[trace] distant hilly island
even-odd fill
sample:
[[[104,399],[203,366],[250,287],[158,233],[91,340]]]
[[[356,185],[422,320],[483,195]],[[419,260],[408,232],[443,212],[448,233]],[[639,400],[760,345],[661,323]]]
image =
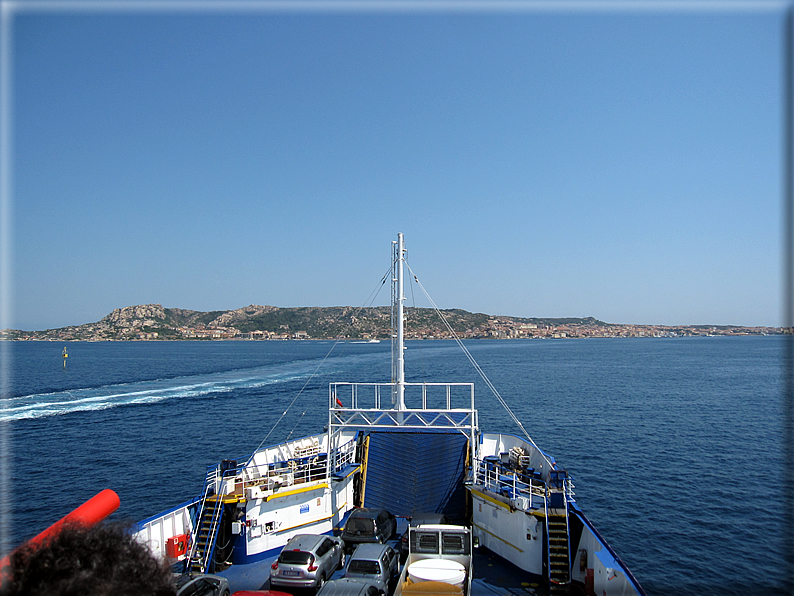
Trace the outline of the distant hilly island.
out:
[[[233,310],[204,312],[175,308],[165,308],[158,303],[117,308],[98,322],[41,331],[5,330],[4,335],[9,339],[107,340],[112,339],[162,339],[229,338],[242,336],[285,339],[290,338],[322,339],[343,337],[356,338],[389,338],[391,328],[391,307],[284,307],[252,305]],[[454,332],[469,335],[479,329],[484,332],[496,324],[517,326],[524,325],[527,329],[540,326],[578,325],[603,326],[607,324],[592,318],[524,318],[473,313],[459,309],[441,310]],[[433,309],[406,307],[406,333],[428,335],[448,333],[443,320]]]
[[[97,322],[42,331],[2,330],[1,339],[68,341],[219,339],[388,339],[391,333],[391,307],[284,307],[252,305],[232,310],[203,312],[176,308],[165,308],[158,303],[117,308]],[[580,318],[528,318],[474,313],[459,309],[441,310],[406,307],[406,337],[411,338],[447,338],[455,336],[467,338],[582,337],[721,335],[785,333],[786,329],[765,327],[713,326],[662,326],[609,324],[592,317]]]

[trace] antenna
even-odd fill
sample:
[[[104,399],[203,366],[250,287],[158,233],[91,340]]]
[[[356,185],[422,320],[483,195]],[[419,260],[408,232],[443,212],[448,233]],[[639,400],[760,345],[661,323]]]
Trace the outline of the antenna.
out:
[[[405,410],[404,395],[405,384],[404,365],[404,304],[403,267],[405,250],[404,245],[404,237],[402,233],[398,233],[397,243],[393,243],[393,262],[392,266],[393,272],[392,280],[393,310],[396,314],[393,320],[393,333],[397,335],[393,350],[394,385],[393,394],[396,410]]]

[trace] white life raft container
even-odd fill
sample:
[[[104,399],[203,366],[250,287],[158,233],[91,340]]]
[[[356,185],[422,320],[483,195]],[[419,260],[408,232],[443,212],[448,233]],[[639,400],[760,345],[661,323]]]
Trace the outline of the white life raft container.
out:
[[[446,583],[461,587],[465,581],[466,572],[463,565],[454,561],[443,559],[430,558],[417,561],[408,566],[408,572],[410,579],[415,582],[434,581]]]

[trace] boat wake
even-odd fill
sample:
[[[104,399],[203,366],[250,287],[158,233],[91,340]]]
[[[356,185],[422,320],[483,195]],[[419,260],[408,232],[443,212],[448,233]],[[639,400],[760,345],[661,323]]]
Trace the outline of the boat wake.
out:
[[[86,388],[81,388],[63,391],[14,397],[0,401],[0,422],[35,419],[80,412],[94,411],[132,405],[150,404],[173,399],[202,397],[306,379],[314,372],[316,365],[308,361],[288,365],[272,366],[161,380],[153,380]]]

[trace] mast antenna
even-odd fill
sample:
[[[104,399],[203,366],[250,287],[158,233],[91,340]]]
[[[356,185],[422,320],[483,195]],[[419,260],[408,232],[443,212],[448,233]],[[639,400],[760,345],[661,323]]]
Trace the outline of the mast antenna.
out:
[[[398,240],[392,243],[392,322],[393,330],[392,337],[393,403],[396,410],[405,410],[404,395],[405,384],[404,367],[404,304],[403,267],[405,258],[404,237],[402,233],[398,233]]]

